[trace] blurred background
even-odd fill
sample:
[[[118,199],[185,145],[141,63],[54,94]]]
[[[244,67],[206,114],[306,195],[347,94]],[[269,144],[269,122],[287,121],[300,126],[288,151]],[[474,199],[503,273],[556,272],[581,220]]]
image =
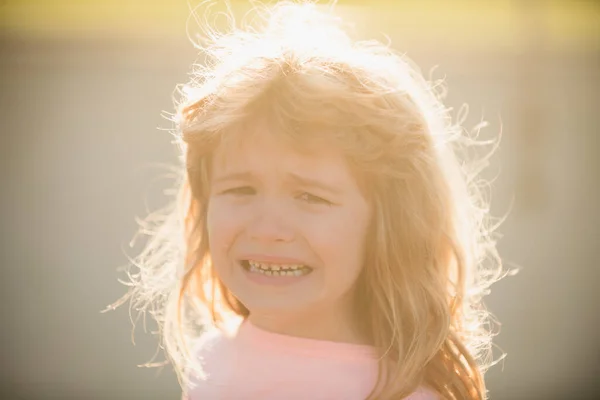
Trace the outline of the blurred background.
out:
[[[181,394],[171,368],[138,368],[153,358],[158,340],[139,323],[133,346],[127,305],[106,315],[99,312],[125,292],[116,269],[137,251],[127,246],[137,229],[135,219],[164,204],[164,165],[176,163],[177,152],[161,112],[171,112],[175,85],[187,81],[190,66],[197,56],[185,30],[190,8],[187,0],[0,0],[0,97],[1,243],[0,250],[1,286],[0,399],[177,399]],[[520,266],[520,273],[495,285],[486,303],[502,324],[496,343],[508,356],[486,374],[492,399],[578,399],[600,394],[600,268],[599,157],[600,89],[600,4],[592,1],[445,0],[339,1],[338,12],[355,23],[355,31],[360,38],[385,40],[386,33],[395,47],[416,62],[426,75],[437,65],[433,78],[444,78],[449,89],[447,103],[458,111],[464,102],[471,106],[465,127],[470,128],[485,118],[491,124],[482,133],[483,138],[502,136],[502,143],[484,177],[491,180],[492,213],[497,216],[509,215],[499,230],[503,237],[498,244],[507,267]],[[232,0],[236,12],[243,13],[249,3]],[[199,31],[192,20],[188,31]]]

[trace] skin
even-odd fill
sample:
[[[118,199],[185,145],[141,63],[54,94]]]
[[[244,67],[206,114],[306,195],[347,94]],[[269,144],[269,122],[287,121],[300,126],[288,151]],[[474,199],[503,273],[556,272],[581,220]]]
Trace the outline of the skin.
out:
[[[256,326],[277,333],[309,338],[356,343],[363,343],[355,328],[352,310],[353,287],[363,267],[365,241],[370,218],[370,208],[340,151],[330,146],[322,145],[309,151],[301,152],[266,129],[255,129],[236,145],[217,149],[211,169],[210,197],[208,204],[207,223],[211,256],[216,273],[225,285],[250,311],[249,319]],[[259,284],[251,280],[239,261],[250,255],[262,255],[295,259],[313,268],[311,273],[286,285]]]

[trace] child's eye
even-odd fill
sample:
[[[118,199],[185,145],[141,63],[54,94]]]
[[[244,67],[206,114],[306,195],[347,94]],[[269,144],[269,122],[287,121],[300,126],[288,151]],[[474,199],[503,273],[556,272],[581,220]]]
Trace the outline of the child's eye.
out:
[[[245,186],[241,187],[237,187],[225,190],[220,193],[223,194],[230,194],[236,196],[252,195],[256,193],[255,192],[254,188],[248,186]]]
[[[320,197],[311,194],[306,192],[303,192],[305,193],[300,194],[299,199],[309,204],[316,204],[331,205],[333,204],[329,201]]]

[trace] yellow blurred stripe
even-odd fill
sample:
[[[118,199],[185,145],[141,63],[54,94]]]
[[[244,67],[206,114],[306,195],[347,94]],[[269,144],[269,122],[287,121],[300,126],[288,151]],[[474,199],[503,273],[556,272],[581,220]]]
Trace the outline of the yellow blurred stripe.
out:
[[[177,30],[185,30],[182,26],[189,12],[185,2],[174,1],[108,0],[89,1],[85,0],[39,0],[17,1],[13,0],[6,2],[2,8],[2,16],[0,22],[6,30],[34,34],[62,34],[85,33],[114,35],[161,32],[173,34]]]
[[[1,14],[0,25],[5,31],[34,36],[77,36],[81,35],[121,37],[128,36],[179,38],[185,37],[185,23],[190,13],[187,0],[5,0],[0,7]],[[339,8],[362,17],[368,30],[373,31],[374,26],[382,32],[393,30],[399,35],[426,42],[443,38],[448,45],[481,46],[513,46],[523,40],[518,24],[521,19],[519,2],[515,0],[411,0],[386,1],[382,0],[363,1],[339,0]],[[600,7],[594,1],[558,0],[538,1],[540,17],[548,39],[555,45],[561,46],[584,45],[599,48]],[[241,12],[248,7],[248,1],[232,1],[234,9]]]

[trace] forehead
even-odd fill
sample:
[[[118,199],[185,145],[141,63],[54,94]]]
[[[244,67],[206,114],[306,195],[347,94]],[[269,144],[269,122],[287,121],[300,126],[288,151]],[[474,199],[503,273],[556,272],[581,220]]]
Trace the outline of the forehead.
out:
[[[295,123],[284,118],[279,118],[266,111],[258,111],[255,116],[246,118],[223,132],[220,145],[218,147],[219,153],[246,151],[258,143],[264,146],[275,147],[283,147],[289,150],[310,155],[316,155],[325,151],[337,150],[332,134],[331,129],[316,128],[309,123]]]
[[[264,125],[256,125],[254,127],[227,134],[216,149],[212,161],[211,175],[252,170],[259,172],[266,171],[293,172],[314,175],[324,179],[348,181],[353,179],[353,175],[350,170],[346,158],[342,152],[331,139],[312,135],[308,138],[275,131]]]

